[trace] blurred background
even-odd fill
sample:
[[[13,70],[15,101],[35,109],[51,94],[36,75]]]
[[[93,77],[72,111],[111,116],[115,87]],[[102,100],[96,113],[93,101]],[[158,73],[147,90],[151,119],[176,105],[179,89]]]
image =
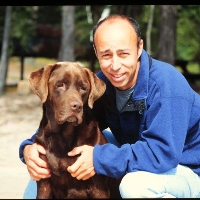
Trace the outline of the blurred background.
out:
[[[19,81],[27,78],[26,72],[30,66],[32,71],[32,69],[41,67],[47,63],[66,60],[71,61],[78,61],[95,72],[99,70],[99,66],[92,47],[92,30],[95,24],[101,19],[112,14],[122,14],[130,16],[139,22],[144,43],[144,49],[153,57],[170,63],[179,69],[194,87],[199,84],[200,76],[200,5],[91,5],[65,6],[61,6],[0,6],[0,38],[2,38],[0,45],[1,49],[0,78],[0,96],[4,93],[7,85],[16,85]],[[18,75],[17,81],[9,73],[11,69]]]
[[[31,92],[28,81],[28,77],[30,73],[48,64],[54,63],[58,61],[78,61],[82,66],[90,68],[94,72],[99,71],[99,65],[94,53],[92,45],[92,31],[95,24],[101,19],[112,14],[123,14],[131,17],[138,21],[141,29],[142,38],[144,41],[144,49],[154,58],[170,63],[179,70],[186,78],[193,89],[200,94],[200,5],[82,5],[74,6],[63,5],[55,6],[0,6],[0,104],[0,184],[0,199],[22,199],[24,190],[30,178],[25,164],[20,161],[19,156],[19,146],[23,140],[31,137],[35,132],[40,122],[42,114],[42,105],[39,98]]]

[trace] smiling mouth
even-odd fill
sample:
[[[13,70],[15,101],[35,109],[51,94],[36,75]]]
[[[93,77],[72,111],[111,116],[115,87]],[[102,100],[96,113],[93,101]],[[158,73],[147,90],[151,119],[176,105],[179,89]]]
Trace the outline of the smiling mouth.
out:
[[[121,74],[119,75],[112,75],[113,77],[118,78],[122,76]]]
[[[120,81],[124,79],[125,77],[125,73],[121,74],[119,74],[113,75],[115,74],[110,74],[111,78],[115,81]]]

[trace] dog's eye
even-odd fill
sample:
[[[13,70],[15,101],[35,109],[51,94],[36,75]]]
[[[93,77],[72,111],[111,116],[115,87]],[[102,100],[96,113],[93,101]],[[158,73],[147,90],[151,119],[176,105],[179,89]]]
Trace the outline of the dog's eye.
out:
[[[63,87],[64,85],[64,83],[62,82],[58,82],[56,85],[56,87]]]
[[[87,84],[81,84],[80,87],[80,89],[85,91],[86,89],[87,91]]]
[[[86,90],[87,88],[84,86],[81,87],[82,90]]]

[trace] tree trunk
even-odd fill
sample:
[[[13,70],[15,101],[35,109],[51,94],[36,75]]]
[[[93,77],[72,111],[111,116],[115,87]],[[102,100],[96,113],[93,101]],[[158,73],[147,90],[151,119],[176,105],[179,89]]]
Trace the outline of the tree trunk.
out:
[[[0,82],[0,94],[1,96],[4,92],[6,83],[7,72],[8,66],[8,52],[9,42],[10,32],[11,22],[12,6],[6,6],[6,12],[5,21],[3,37],[1,59],[1,65]]]
[[[175,47],[176,41],[176,33],[177,13],[177,5],[160,5],[160,10],[161,14],[159,31],[160,35],[159,34],[158,51],[157,58],[160,60],[167,62],[173,65],[175,64],[175,57],[176,59],[175,51],[176,45]]]
[[[105,17],[105,15],[103,16],[102,13],[107,14],[105,13],[109,14],[110,12],[109,6],[106,12],[104,12],[105,8],[102,8],[102,6],[95,5],[91,5],[90,8],[90,12],[91,10],[93,24],[96,25],[96,24],[100,19],[102,17]],[[94,72],[95,73],[96,73],[95,64],[97,59],[93,48],[93,39],[92,32],[91,30],[90,41],[90,49],[89,47],[90,55],[89,66],[90,70]]]
[[[148,25],[146,34],[147,48],[147,52],[150,56],[151,54],[151,33],[153,20],[154,14],[154,7],[155,7],[154,5],[150,5],[150,13]]]
[[[74,50],[74,13],[75,7],[73,6],[62,6],[62,31],[61,44],[58,57],[58,61],[75,61]]]

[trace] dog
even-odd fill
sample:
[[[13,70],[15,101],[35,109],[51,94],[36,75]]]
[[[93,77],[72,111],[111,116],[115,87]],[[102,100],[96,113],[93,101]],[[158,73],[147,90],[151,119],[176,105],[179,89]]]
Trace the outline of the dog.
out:
[[[46,150],[46,155],[40,155],[41,158],[47,161],[51,171],[51,177],[37,181],[37,199],[48,199],[57,198],[61,199],[70,198],[120,198],[119,187],[120,180],[105,176],[96,174],[92,177],[85,181],[76,179],[67,171],[67,167],[73,164],[80,155],[71,157],[66,154],[76,146],[80,146],[85,144],[93,146],[96,144],[103,144],[107,143],[106,139],[98,127],[98,123],[93,117],[88,110],[88,108],[93,108],[94,102],[102,96],[106,88],[105,83],[101,80],[90,70],[79,65],[75,62],[56,62],[58,63],[48,65],[30,74],[29,79],[30,86],[32,90],[41,99],[43,110],[43,115],[39,125],[39,129],[34,142],[43,146]]]

